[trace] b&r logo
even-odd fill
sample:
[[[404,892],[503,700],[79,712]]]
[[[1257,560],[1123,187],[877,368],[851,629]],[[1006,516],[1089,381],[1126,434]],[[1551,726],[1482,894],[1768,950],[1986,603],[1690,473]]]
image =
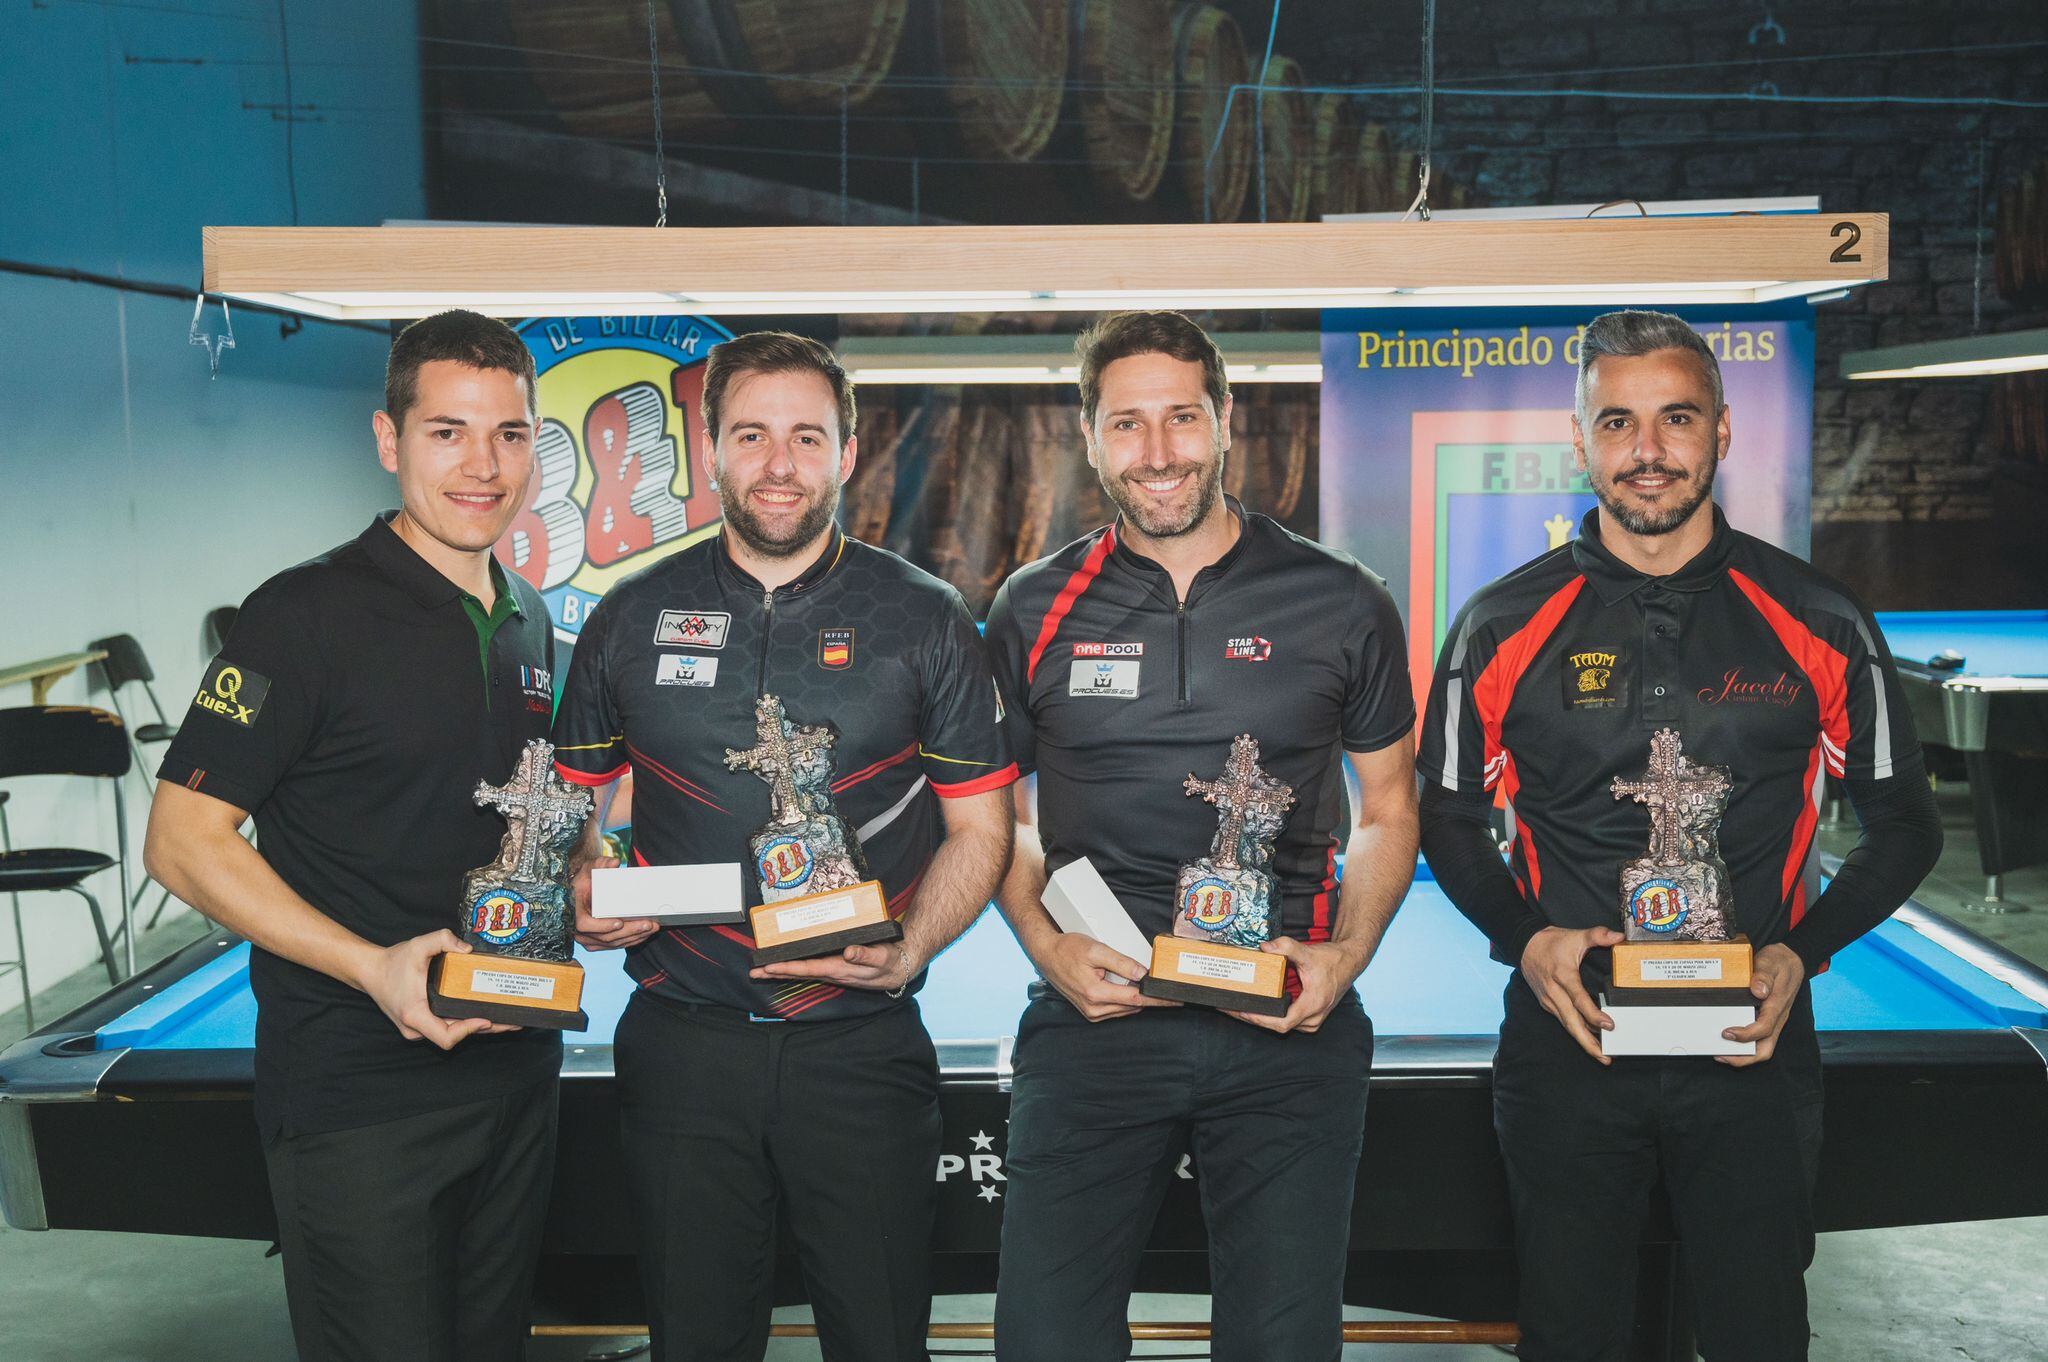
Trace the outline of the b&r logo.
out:
[[[540,422],[535,441],[536,471],[521,511],[494,550],[499,561],[534,584],[546,603],[558,638],[573,643],[595,603],[618,578],[716,532],[720,519],[718,499],[701,472],[703,362],[710,348],[732,334],[708,318],[682,316],[537,318],[515,328],[535,354]]]

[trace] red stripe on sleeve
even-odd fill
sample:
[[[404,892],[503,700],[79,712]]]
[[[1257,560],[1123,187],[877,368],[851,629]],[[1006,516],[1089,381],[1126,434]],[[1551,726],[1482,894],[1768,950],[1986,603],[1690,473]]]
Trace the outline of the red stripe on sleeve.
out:
[[[965,782],[949,784],[931,780],[932,789],[942,798],[961,798],[1003,788],[1017,781],[1021,777],[1017,765],[1013,762],[1001,769]]]
[[[618,778],[628,770],[630,763],[623,763],[608,772],[595,774],[578,771],[558,761],[555,765],[556,772],[565,779],[575,784],[592,787],[602,786]]]
[[[1847,658],[1817,636],[1750,577],[1731,567],[1727,574],[1769,624],[1797,667],[1806,674],[1815,690],[1822,732],[1833,747],[1825,755],[1829,772],[1841,777],[1850,734],[1847,713]]]
[[[1056,596],[1041,624],[1039,632],[1027,658],[1027,685],[1034,678],[1037,666],[1065,617],[1100,572],[1114,546],[1114,526],[1105,529],[1102,537],[1091,550],[1080,567],[1072,574]]]
[[[830,788],[833,793],[837,794],[907,760],[917,753],[918,744],[914,741],[897,753],[882,759],[833,783]]]

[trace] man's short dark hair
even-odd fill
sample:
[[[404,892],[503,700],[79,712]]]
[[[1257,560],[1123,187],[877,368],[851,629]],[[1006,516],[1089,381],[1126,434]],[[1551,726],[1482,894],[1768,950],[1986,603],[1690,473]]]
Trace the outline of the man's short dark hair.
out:
[[[1667,349],[1679,349],[1694,355],[1703,367],[1715,407],[1709,416],[1717,416],[1724,403],[1723,383],[1718,361],[1712,349],[1693,327],[1674,314],[1646,309],[1625,309],[1602,314],[1586,325],[1583,336],[1577,380],[1575,409],[1581,421],[1585,421],[1590,369],[1599,357],[1639,357]]]
[[[831,350],[816,340],[784,332],[763,331],[742,335],[714,346],[707,356],[702,399],[705,426],[715,443],[721,432],[721,411],[726,393],[735,379],[743,375],[794,372],[814,372],[827,380],[836,401],[839,430],[838,442],[841,446],[855,434],[857,410],[853,387],[847,373]]]
[[[1202,329],[1180,313],[1172,311],[1130,311],[1103,316],[1076,339],[1083,420],[1092,428],[1100,396],[1102,372],[1114,361],[1140,354],[1157,353],[1202,365],[1204,388],[1220,418],[1229,390],[1223,358],[1214,341]]]
[[[405,415],[418,399],[418,375],[422,365],[437,361],[451,361],[471,368],[509,372],[527,381],[529,412],[537,410],[536,375],[533,354],[516,332],[502,321],[468,310],[449,310],[407,324],[393,342],[387,363],[384,409],[396,427],[402,429]]]

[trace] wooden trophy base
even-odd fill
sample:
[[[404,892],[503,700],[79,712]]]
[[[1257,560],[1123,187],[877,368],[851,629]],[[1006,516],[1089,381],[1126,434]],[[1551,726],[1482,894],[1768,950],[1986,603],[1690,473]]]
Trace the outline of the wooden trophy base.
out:
[[[1286,960],[1280,954],[1163,934],[1154,938],[1150,969],[1139,990],[1147,996],[1265,1016],[1284,1016],[1290,1004],[1285,992]]]
[[[588,1018],[580,1005],[584,979],[583,967],[573,961],[553,962],[474,952],[439,954],[430,964],[428,987],[430,1010],[438,1017],[451,1020],[481,1018],[498,1023],[545,1029],[587,1030]]]
[[[887,902],[877,881],[865,881],[852,886],[759,905],[749,911],[755,942],[753,961],[756,966],[834,954],[848,946],[900,940],[904,936],[900,922],[889,915]]]
[[[1729,990],[1746,991],[1752,982],[1753,951],[1745,935],[1725,941],[1625,941],[1612,947],[1613,987],[1618,991],[1652,990],[1676,992]]]

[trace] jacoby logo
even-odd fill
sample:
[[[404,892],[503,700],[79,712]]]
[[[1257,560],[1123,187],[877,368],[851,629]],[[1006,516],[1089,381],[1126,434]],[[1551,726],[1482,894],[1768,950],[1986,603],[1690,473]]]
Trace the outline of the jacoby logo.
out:
[[[712,346],[730,335],[708,318],[678,317],[558,317],[527,322],[516,328],[536,357],[539,422],[534,441],[535,470],[522,510],[494,549],[501,564],[527,579],[542,595],[558,639],[573,643],[589,613],[616,579],[716,532],[721,516],[717,495],[703,476],[700,455],[704,359]]]
[[[1717,684],[1701,688],[1695,694],[1700,703],[1715,705],[1723,703],[1764,704],[1787,707],[1797,702],[1805,691],[1804,683],[1794,680],[1782,670],[1769,680],[1758,680],[1739,666],[1727,670]]]

